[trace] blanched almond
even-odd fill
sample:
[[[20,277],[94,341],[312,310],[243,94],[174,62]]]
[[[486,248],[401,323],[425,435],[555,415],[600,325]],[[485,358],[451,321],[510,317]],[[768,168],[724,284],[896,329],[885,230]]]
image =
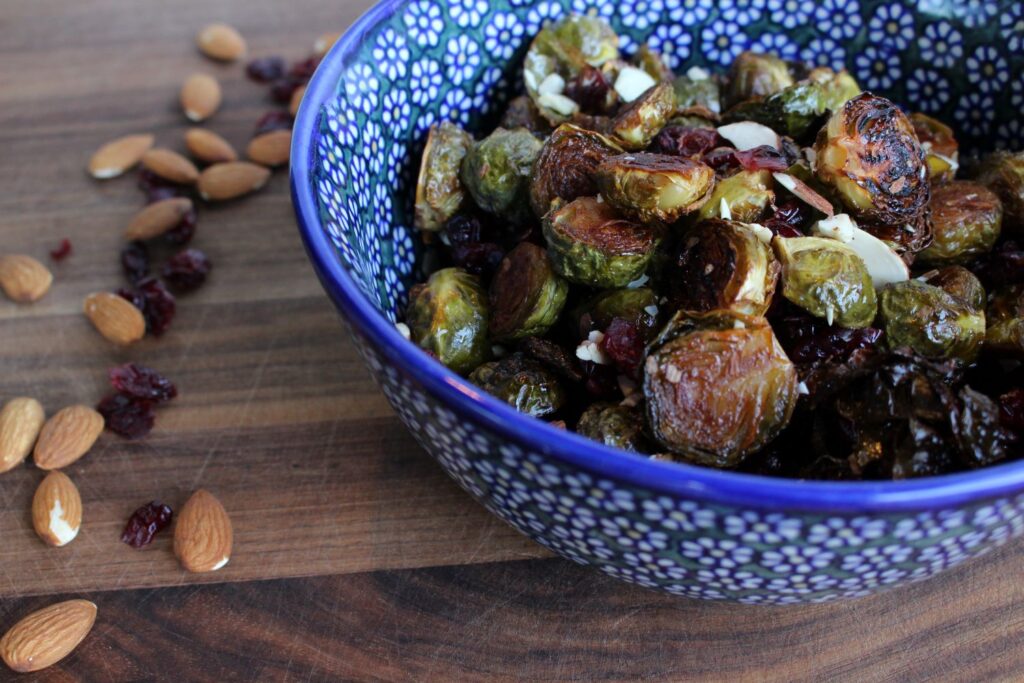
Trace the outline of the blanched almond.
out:
[[[200,128],[191,128],[185,134],[185,144],[191,154],[201,162],[209,164],[237,160],[238,156],[233,146],[220,136],[206,129]]]
[[[174,197],[157,201],[146,206],[133,217],[125,231],[125,238],[130,241],[139,240],[146,240],[160,235],[176,226],[193,207],[191,199],[184,197]]]
[[[155,141],[154,136],[149,134],[126,135],[102,146],[91,158],[88,166],[89,174],[98,179],[107,179],[119,176],[132,167],[139,163],[144,153],[152,147]]]
[[[274,167],[287,163],[290,155],[291,135],[291,130],[274,130],[260,135],[252,139],[247,149],[247,155],[252,161],[265,166]]]
[[[289,106],[289,112],[294,119],[296,117],[303,97],[306,91],[307,85],[302,85],[295,90],[292,95]]]
[[[182,184],[192,184],[198,179],[199,171],[191,161],[182,155],[168,149],[156,148],[148,151],[143,155],[142,162],[143,166],[158,176],[173,183]]]
[[[43,297],[48,291],[52,283],[53,277],[48,268],[39,261],[31,256],[18,254],[0,256],[0,286],[8,297],[14,301],[22,303],[33,302]]]
[[[326,33],[317,38],[313,46],[313,52],[315,56],[322,57],[327,53],[340,37],[340,33],[335,32],[331,33]]]
[[[180,102],[187,118],[196,122],[202,121],[214,114],[221,104],[222,96],[220,85],[214,77],[207,74],[198,73],[190,76],[184,83],[180,92]]]
[[[0,473],[7,472],[21,463],[32,450],[45,419],[45,414],[42,406],[37,400],[27,397],[20,397],[9,400],[0,411]]]
[[[95,623],[97,609],[94,603],[84,600],[71,600],[52,605],[32,613],[17,622],[0,640],[0,656],[9,668],[17,672],[33,672],[52,666],[72,652],[86,637]]]
[[[209,572],[218,570],[229,562],[233,541],[233,531],[231,521],[221,503],[208,491],[201,489],[196,491],[186,503],[178,516],[174,536],[174,552],[184,568],[192,572]]]
[[[262,166],[249,162],[238,161],[215,164],[205,169],[200,176],[197,185],[200,194],[204,199],[217,201],[237,198],[260,189],[265,185],[271,174],[270,170]]]
[[[115,344],[126,345],[139,340],[145,335],[146,323],[141,311],[128,301],[114,293],[106,292],[100,292],[89,295],[84,302],[83,309],[86,316],[101,335]]]
[[[55,470],[50,472],[40,484],[35,493],[32,504],[33,525],[37,534],[48,545],[59,547],[70,543],[78,534],[82,520],[82,504],[79,492],[72,480],[63,473]]]
[[[104,419],[98,412],[87,406],[81,405],[73,405],[62,409],[52,416],[43,426],[36,443],[33,456],[36,466],[45,470],[60,469],[72,464],[88,452],[94,444],[104,428]]]
[[[206,26],[199,32],[196,39],[198,47],[203,54],[213,59],[224,61],[233,61],[244,55],[247,48],[245,40],[237,30],[227,24],[215,23]]]

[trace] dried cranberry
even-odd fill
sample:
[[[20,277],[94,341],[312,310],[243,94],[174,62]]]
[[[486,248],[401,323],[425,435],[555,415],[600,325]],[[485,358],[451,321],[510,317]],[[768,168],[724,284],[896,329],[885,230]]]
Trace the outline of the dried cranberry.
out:
[[[610,356],[616,367],[624,374],[632,375],[637,372],[644,357],[644,339],[634,323],[624,318],[616,317],[611,322],[605,331],[602,346],[605,353]]]
[[[158,501],[153,501],[136,510],[129,519],[121,536],[121,541],[137,549],[145,547],[151,543],[155,535],[169,525],[173,517],[173,512],[170,507]]]
[[[163,234],[164,241],[169,244],[178,246],[186,244],[191,241],[195,234],[197,226],[197,213],[194,208],[184,214],[182,218],[177,225]]]
[[[276,80],[284,76],[286,66],[283,58],[279,56],[268,56],[254,59],[250,61],[246,68],[246,72],[249,78],[257,82],[266,83]]]
[[[58,262],[63,260],[71,254],[72,250],[72,246],[71,241],[67,238],[63,238],[57,248],[50,251],[50,255],[51,259]]]
[[[581,368],[584,378],[584,388],[592,395],[599,398],[608,398],[614,396],[619,390],[616,371],[613,366],[597,364],[590,361],[581,361]]]
[[[134,285],[147,277],[149,273],[150,263],[148,250],[145,244],[141,242],[136,241],[130,243],[123,248],[120,254],[120,259],[123,271],[129,282]]]
[[[566,83],[565,95],[576,102],[583,112],[600,112],[604,109],[608,93],[611,86],[606,76],[601,70],[589,65],[585,65],[580,72]]]
[[[653,144],[653,151],[668,154],[689,157],[699,156],[709,152],[724,142],[715,130],[705,128],[671,125],[664,128],[656,137]]]
[[[269,111],[258,119],[255,127],[254,136],[257,136],[267,132],[284,129],[286,130],[292,128],[292,120],[288,112],[282,111]]]
[[[147,203],[152,203],[166,199],[176,197],[187,195],[187,190],[181,186],[170,182],[153,173],[147,169],[143,169],[139,172],[138,181],[138,187],[146,196]]]
[[[848,329],[833,325],[828,325],[825,321],[806,314],[788,314],[772,322],[772,326],[789,358],[794,362],[800,365],[820,361],[846,358],[856,350],[874,347],[879,343],[883,334],[882,330],[875,328]]]
[[[272,100],[280,104],[289,104],[294,92],[305,83],[301,81],[287,76],[274,81],[270,88],[270,95]]]
[[[449,243],[453,248],[459,246],[479,242],[482,238],[482,231],[481,224],[478,218],[474,216],[463,214],[458,214],[450,219],[444,226],[444,233],[447,238]]]
[[[772,147],[766,145],[762,145],[746,150],[734,152],[736,159],[745,170],[752,171],[760,170],[781,171],[786,171],[791,165],[784,155]]]
[[[115,390],[133,399],[151,401],[157,403],[163,403],[177,396],[177,390],[174,384],[164,376],[151,368],[133,363],[128,363],[123,365],[111,368],[108,372],[110,383]]]
[[[141,310],[146,320],[148,332],[157,336],[162,335],[170,325],[176,312],[176,302],[174,297],[158,279],[150,277],[139,282],[134,289],[120,289],[116,292]]]
[[[182,291],[194,290],[204,284],[211,267],[211,263],[205,253],[197,249],[186,249],[172,256],[164,265],[161,272],[163,278],[172,288]]]
[[[789,199],[775,206],[772,216],[764,222],[765,227],[771,229],[773,233],[785,237],[801,237],[803,233],[800,228],[809,218],[809,207],[804,203],[794,199]]]
[[[740,163],[736,156],[736,149],[723,147],[713,149],[702,157],[702,161],[714,169],[719,176],[729,175],[735,170],[740,168]]]
[[[454,247],[451,252],[454,264],[473,274],[487,276],[493,274],[502,260],[505,252],[500,245],[490,242],[472,242]]]
[[[979,278],[988,290],[1014,283],[1024,282],[1024,249],[1012,240],[1001,244],[973,264],[970,268]]]
[[[303,83],[308,82],[314,73],[322,58],[315,56],[310,56],[308,59],[293,63],[289,71],[289,76]]]
[[[133,439],[142,437],[149,433],[153,427],[155,418],[152,402],[135,400],[129,396],[117,393],[109,395],[100,401],[96,410],[104,417],[106,428],[126,438]]]
[[[1016,388],[1004,394],[999,397],[1000,415],[1000,421],[1003,426],[1015,432],[1020,435],[1024,436],[1024,389]]]

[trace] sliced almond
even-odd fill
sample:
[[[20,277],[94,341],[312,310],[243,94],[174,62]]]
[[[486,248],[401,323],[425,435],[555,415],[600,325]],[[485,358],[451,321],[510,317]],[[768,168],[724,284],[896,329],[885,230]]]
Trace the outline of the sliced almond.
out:
[[[765,125],[750,121],[742,121],[735,123],[717,127],[717,132],[741,151],[752,149],[759,146],[767,146],[777,150],[781,147],[780,139],[777,133]]]
[[[47,420],[40,432],[33,455],[36,466],[45,470],[61,469],[75,462],[89,451],[101,433],[104,427],[104,418],[95,410],[85,405],[73,405],[62,409]]]
[[[280,129],[267,132],[253,138],[247,148],[247,155],[252,161],[265,166],[273,167],[282,165],[288,162],[291,143],[291,130]]]
[[[40,484],[35,493],[32,504],[33,525],[37,534],[48,545],[59,547],[70,543],[78,534],[82,520],[82,504],[79,492],[72,480],[63,473],[55,470],[50,472]]]
[[[148,150],[143,156],[142,161],[143,166],[158,176],[173,183],[182,184],[194,184],[199,176],[199,170],[189,159],[171,150],[160,148]]]
[[[29,614],[14,625],[0,640],[0,656],[9,668],[21,673],[38,671],[57,663],[73,651],[86,637],[95,623],[97,609],[94,603],[84,600],[71,600],[58,603]]]
[[[88,167],[89,174],[98,179],[107,179],[119,176],[129,169],[138,164],[144,153],[152,147],[155,141],[154,136],[149,134],[126,135],[102,146],[91,158]]]
[[[773,172],[773,177],[784,187],[796,196],[808,204],[830,217],[834,215],[834,209],[831,203],[811,187],[795,176],[785,173],[777,172]]]
[[[201,73],[196,73],[187,78],[180,91],[180,102],[187,118],[196,122],[202,121],[213,115],[218,109],[222,100],[222,95],[219,83],[213,76]]]
[[[139,340],[145,335],[146,323],[141,311],[128,301],[114,293],[106,292],[97,292],[86,297],[83,308],[85,314],[100,334],[108,340],[118,345],[127,345]]]
[[[205,169],[200,176],[197,184],[200,195],[203,199],[217,201],[237,198],[260,189],[265,185],[271,174],[268,168],[249,162],[238,161],[215,164]]]
[[[228,563],[232,549],[233,533],[231,521],[221,503],[208,491],[200,489],[193,494],[179,513],[174,534],[174,553],[185,569],[192,572],[207,572],[216,571]]]
[[[27,397],[20,397],[9,400],[0,411],[0,473],[7,472],[21,463],[30,453],[45,420],[45,414],[42,406],[37,400]]]
[[[340,37],[341,34],[337,32],[325,33],[317,38],[313,45],[313,52],[315,56],[322,57],[330,50]]]
[[[293,92],[289,106],[289,112],[294,119],[296,117],[303,97],[306,91],[307,85],[301,85]]]
[[[247,47],[244,39],[236,29],[226,24],[220,23],[206,25],[198,34],[196,39],[199,50],[205,55],[213,59],[224,61],[233,61],[243,56],[246,52]]]
[[[186,214],[193,209],[192,200],[186,197],[173,197],[149,204],[137,213],[130,222],[124,233],[126,239],[130,241],[151,239],[164,233],[178,225]]]
[[[43,297],[48,291],[52,283],[53,277],[48,268],[39,261],[31,256],[18,254],[0,256],[0,286],[8,297],[14,301],[22,303],[33,302]]]
[[[185,144],[191,154],[201,162],[209,164],[237,160],[238,156],[236,151],[230,143],[220,136],[206,129],[200,128],[191,128],[185,134]]]

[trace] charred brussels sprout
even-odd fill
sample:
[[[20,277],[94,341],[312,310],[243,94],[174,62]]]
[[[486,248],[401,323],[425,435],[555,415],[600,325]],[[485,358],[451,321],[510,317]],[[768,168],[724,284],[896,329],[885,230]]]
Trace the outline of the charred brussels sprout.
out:
[[[513,407],[520,412],[535,417],[544,417],[557,411],[566,401],[565,391],[554,374],[539,363],[518,352],[503,359],[486,363],[476,368],[468,377],[471,382]]]
[[[499,341],[508,341],[544,333],[556,322],[564,304],[568,290],[568,283],[554,272],[543,248],[529,242],[522,242],[504,257],[490,285],[489,298],[491,312],[489,330],[492,338]]]
[[[926,155],[926,162],[932,183],[936,184],[952,180],[959,166],[958,144],[954,137],[952,129],[939,121],[922,113],[913,113],[909,117],[922,148]]]
[[[834,322],[842,327],[857,328],[870,326],[876,314],[877,306],[876,293],[869,273],[864,263],[854,250],[838,240],[816,237],[776,238],[772,242],[782,267],[782,294],[786,299],[816,316],[824,318],[830,325]]]
[[[918,260],[923,264],[931,265],[966,262],[979,255],[990,251],[1000,234],[1002,219],[1002,206],[998,197],[984,186],[965,181],[952,181],[934,188],[928,205],[930,216],[929,220],[933,243],[918,254]]]
[[[777,341],[768,322],[761,318],[719,311],[701,315],[679,312],[653,344],[644,367],[643,388],[649,425],[653,435],[662,446],[674,452],[684,454],[705,465],[731,467],[772,439],[789,421],[797,399],[797,372]]]
[[[793,85],[760,101],[751,101],[739,104],[725,113],[724,118],[726,123],[748,120],[757,122],[772,128],[777,132],[799,140],[809,133],[813,133],[813,127],[825,113],[839,110],[846,102],[860,93],[861,89],[854,79],[844,71],[837,73],[827,70],[817,74],[815,78],[810,78]]]
[[[704,72],[677,76],[672,82],[676,111],[682,113],[688,113],[696,115],[700,112],[706,116],[702,117],[706,120],[707,114],[716,115],[721,112],[720,89],[717,81]],[[691,122],[683,125],[693,125]]]
[[[549,134],[552,129],[548,121],[541,115],[539,110],[532,100],[526,95],[522,95],[513,99],[509,104],[499,124],[500,127],[510,130],[518,128],[525,128],[533,133],[545,135]]]
[[[697,215],[699,219],[721,218],[723,200],[728,208],[729,214],[733,220],[749,223],[758,222],[765,214],[775,197],[772,187],[772,176],[769,170],[748,171],[744,170],[717,182],[712,193]]]
[[[985,316],[983,311],[973,309],[965,302],[952,296],[938,287],[916,280],[910,280],[885,286],[879,292],[879,315],[891,348],[907,346],[922,356],[930,358],[956,358],[971,362],[976,357],[979,346],[985,335]]]
[[[922,276],[922,280],[928,284],[938,287],[954,297],[959,299],[968,305],[972,310],[984,310],[986,302],[986,293],[980,280],[969,270],[961,266],[954,265],[931,271]]]
[[[643,275],[662,238],[663,228],[655,225],[640,225],[621,219],[612,207],[591,197],[581,197],[547,214],[543,222],[543,231],[548,247],[548,252],[556,271],[571,282],[599,288],[623,287]]]
[[[585,338],[591,330],[605,330],[615,318],[621,318],[633,324],[648,341],[652,337],[657,325],[658,305],[658,296],[652,289],[645,287],[614,289],[602,292],[583,302],[572,311],[571,319],[575,324],[574,334],[578,331],[580,338]]]
[[[1005,152],[995,152],[983,160],[980,171],[976,180],[990,189],[999,197],[1003,205],[1005,230],[1024,236],[1024,152],[1009,153]]]
[[[459,175],[461,163],[473,141],[471,136],[456,125],[447,121],[431,126],[422,158],[415,198],[415,227],[425,231],[438,231],[460,208],[464,199],[464,191]]]
[[[406,318],[413,342],[436,355],[440,363],[463,375],[490,357],[490,345],[487,339],[488,311],[486,295],[477,277],[457,268],[447,268],[434,272],[426,282],[414,286],[410,292]]]
[[[647,153],[633,153],[608,157],[598,165],[594,177],[599,190],[605,200],[624,214],[643,222],[659,221],[665,223],[672,223],[682,216],[697,209],[706,201],[715,179],[714,171],[708,166],[698,161],[675,156]]]
[[[988,327],[985,338],[985,349],[1024,358],[1024,284],[1019,283],[1004,287],[994,292],[988,307]]]
[[[646,147],[672,116],[675,110],[675,97],[671,84],[659,83],[624,107],[613,119],[610,131],[626,150],[640,150]]]
[[[468,151],[461,165],[461,181],[481,209],[518,223],[523,222],[530,216],[529,205],[529,186],[533,165],[543,144],[524,128],[509,130],[498,128],[486,138],[473,144]]]
[[[598,192],[592,176],[599,164],[608,157],[623,152],[622,148],[604,135],[569,124],[563,124],[546,140],[535,164],[530,187],[530,201],[534,212],[539,218],[547,213],[553,200],[557,198],[569,201],[581,196],[592,196]]]
[[[605,445],[636,453],[647,453],[648,449],[644,432],[644,416],[638,409],[605,402],[591,404],[580,416],[576,430],[579,434]]]
[[[746,51],[737,56],[730,68],[727,78],[727,86],[725,92],[726,106],[730,106],[749,100],[761,100],[792,86],[794,82],[786,62],[774,55]]]

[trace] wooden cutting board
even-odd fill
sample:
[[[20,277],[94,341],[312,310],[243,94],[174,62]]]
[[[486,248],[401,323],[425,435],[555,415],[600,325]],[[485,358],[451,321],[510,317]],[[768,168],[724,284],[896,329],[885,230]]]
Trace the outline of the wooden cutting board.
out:
[[[56,284],[44,300],[29,307],[0,300],[0,401],[18,395],[36,396],[50,413],[70,403],[95,404],[107,390],[106,368],[130,360],[153,366],[177,382],[181,396],[159,412],[155,432],[136,442],[105,433],[89,455],[67,470],[81,490],[86,514],[80,537],[64,549],[45,548],[30,530],[29,503],[42,473],[28,465],[0,477],[0,631],[28,610],[65,595],[90,597],[100,605],[100,620],[88,641],[59,667],[59,680],[331,680],[372,677],[430,680],[685,678],[697,674],[727,680],[921,680],[931,677],[1010,678],[1024,666],[1020,543],[926,584],[849,604],[756,610],[675,599],[624,586],[563,562],[488,515],[444,475],[401,426],[359,360],[306,261],[294,224],[283,170],[258,196],[202,210],[195,245],[208,253],[215,266],[207,287],[179,299],[178,315],[168,334],[119,351],[98,336],[80,312],[86,294],[122,285],[117,256],[123,227],[143,202],[133,176],[100,183],[84,174],[87,158],[101,143],[128,132],[155,132],[160,145],[183,151],[177,91],[186,75],[203,70],[220,78],[225,105],[207,125],[243,149],[259,116],[271,108],[264,88],[245,79],[241,65],[215,65],[196,54],[192,35],[207,21],[225,20],[242,30],[254,55],[281,54],[290,60],[305,57],[318,34],[346,27],[367,4],[309,0],[198,0],[134,3],[111,0],[5,0],[0,7],[0,249],[42,257],[65,236],[74,244],[72,257],[53,267]],[[130,511],[154,498],[178,507],[200,485],[218,494],[235,522],[235,551],[226,569],[204,577],[184,573],[173,559],[168,534],[140,552],[117,540]]]

